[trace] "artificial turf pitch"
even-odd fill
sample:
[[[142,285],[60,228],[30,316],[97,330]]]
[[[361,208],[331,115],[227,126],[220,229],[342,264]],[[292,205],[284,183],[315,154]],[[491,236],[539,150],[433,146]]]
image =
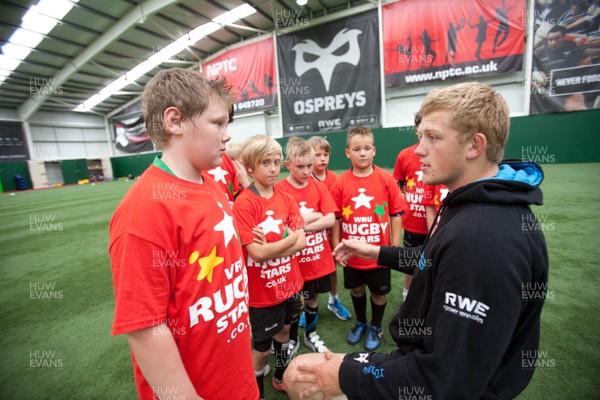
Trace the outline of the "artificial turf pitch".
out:
[[[0,355],[0,399],[136,399],[128,345],[124,336],[112,337],[110,333],[114,303],[109,257],[107,253],[108,225],[113,212],[132,182],[117,181],[92,185],[76,186],[0,195]],[[600,399],[600,301],[597,292],[600,285],[599,269],[600,245],[597,236],[600,223],[600,164],[544,165],[546,178],[542,185],[546,205],[533,208],[545,232],[550,258],[549,292],[542,316],[542,330],[538,366],[531,383],[518,399]],[[355,321],[340,321],[326,309],[326,296],[321,296],[318,332],[331,350],[339,352],[360,351],[363,345],[349,346],[345,337]],[[393,289],[389,297],[384,322],[385,328],[402,296],[403,274],[393,272]],[[271,374],[265,381],[266,399],[286,399],[286,395],[273,391],[270,384]],[[386,339],[379,350],[388,353],[396,347],[385,329]],[[349,293],[343,289],[340,272],[340,297],[346,306],[351,307]],[[308,352],[302,343],[299,353]]]

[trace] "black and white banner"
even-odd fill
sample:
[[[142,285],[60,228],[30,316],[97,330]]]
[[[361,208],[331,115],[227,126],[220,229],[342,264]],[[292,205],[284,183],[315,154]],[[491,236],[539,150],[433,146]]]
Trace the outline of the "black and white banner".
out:
[[[378,25],[377,11],[374,10],[326,24],[280,36],[277,41],[282,116],[285,136],[345,130],[357,126],[380,127],[379,116],[381,101]]]
[[[25,133],[21,122],[0,122],[0,162],[8,162],[27,161],[30,157],[29,150],[25,138]]]

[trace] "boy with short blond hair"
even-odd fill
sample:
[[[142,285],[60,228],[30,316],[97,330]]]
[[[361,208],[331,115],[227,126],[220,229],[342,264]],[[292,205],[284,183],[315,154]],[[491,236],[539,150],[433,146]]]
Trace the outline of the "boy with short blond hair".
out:
[[[109,250],[112,267],[115,301],[115,311],[112,335],[126,334],[130,347],[138,398],[152,400],[168,393],[190,400],[218,398],[239,399],[257,399],[259,395],[252,371],[247,295],[247,276],[233,221],[232,213],[225,196],[206,171],[219,165],[230,137],[227,131],[229,111],[235,99],[224,79],[210,81],[196,71],[176,68],[159,71],[147,84],[142,95],[142,107],[149,135],[162,152],[129,190],[115,212],[110,224]],[[236,386],[230,384],[232,375],[236,380]],[[214,354],[214,349],[219,349],[218,358]],[[215,301],[221,295],[220,305]]]
[[[343,239],[356,238],[373,244],[386,245],[399,243],[401,218],[404,207],[398,186],[392,175],[384,169],[374,166],[373,161],[376,151],[372,130],[364,127],[355,127],[348,132],[346,154],[352,163],[351,169],[340,176],[332,189],[332,194],[340,211],[332,231],[332,243],[334,247]],[[383,335],[382,322],[387,302],[386,295],[391,289],[391,278],[389,269],[378,266],[376,261],[354,257],[348,261],[348,266],[344,270],[344,287],[350,290],[357,322],[349,334],[347,339],[350,344],[357,344],[368,330],[365,346],[367,350],[371,351],[379,347]],[[371,326],[367,327],[366,306],[366,287],[370,288],[372,313]]]
[[[234,215],[240,231],[240,238],[248,271],[249,301],[249,310],[252,333],[252,356],[257,383],[262,399],[264,392],[264,376],[268,374],[267,361],[272,343],[275,351],[275,373],[273,379],[273,388],[279,391],[285,391],[282,382],[282,377],[289,360],[288,347],[290,324],[297,319],[301,306],[299,293],[304,283],[295,253],[303,249],[306,244],[303,228],[305,224],[296,201],[276,185],[282,164],[282,149],[278,142],[265,135],[255,135],[245,142],[241,151],[241,159],[246,169],[253,179],[253,183],[239,195],[234,204]]]
[[[286,144],[286,166],[290,172],[289,176],[276,185],[291,195],[299,204],[301,213],[305,221],[304,228],[307,246],[298,257],[304,283],[302,292],[305,303],[305,329],[304,342],[312,351],[322,353],[326,351],[327,347],[316,331],[318,316],[318,294],[328,292],[331,288],[331,281],[329,275],[335,270],[335,266],[327,236],[327,229],[332,227],[335,222],[336,205],[328,190],[323,184],[311,179],[314,161],[314,151],[307,141],[299,137],[292,137]],[[297,340],[297,324],[295,331],[290,340]]]
[[[331,152],[331,146],[325,137],[319,136],[312,136],[307,141],[312,147],[315,153],[315,158],[312,176],[315,180],[323,183],[331,193],[331,189],[339,176],[328,169]],[[331,289],[329,295],[327,308],[335,314],[340,320],[347,320],[351,317],[350,313],[338,297],[338,276],[337,269],[330,275],[331,283]],[[329,231],[329,237],[331,232]]]

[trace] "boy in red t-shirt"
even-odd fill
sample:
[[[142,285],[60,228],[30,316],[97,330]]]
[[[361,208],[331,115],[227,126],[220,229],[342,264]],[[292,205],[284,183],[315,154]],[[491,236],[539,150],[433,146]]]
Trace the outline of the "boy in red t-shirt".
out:
[[[402,226],[404,231],[403,244],[406,247],[417,247],[423,245],[428,231],[426,212],[426,192],[427,188],[422,179],[423,174],[421,170],[421,165],[419,157],[414,152],[418,145],[418,143],[404,149],[399,152],[395,165],[393,175],[402,190],[407,207],[402,219]],[[406,298],[410,286],[412,275],[405,274],[404,279],[405,283],[403,291],[403,298]]]
[[[163,152],[162,158],[157,158],[126,194],[111,220],[109,246],[115,295],[115,312],[112,335],[126,334],[131,351],[138,398],[151,400],[168,394],[187,399],[257,399],[259,395],[253,375],[248,314],[247,273],[227,198],[205,171],[221,164],[227,140],[228,111],[235,99],[224,79],[210,81],[196,71],[176,68],[158,72],[147,84],[142,95],[142,106],[148,132],[154,142]],[[230,385],[233,376],[236,384]]]
[[[223,156],[223,162],[215,168],[210,170],[207,172],[219,185],[226,195],[229,201],[230,207],[232,207],[235,199],[247,184],[245,186],[238,178],[237,170],[233,160],[225,153]]]
[[[286,166],[290,172],[289,176],[276,185],[294,198],[300,206],[300,210],[305,222],[304,228],[307,246],[298,256],[300,268],[304,281],[302,292],[305,303],[305,330],[304,343],[314,352],[324,353],[328,349],[316,331],[318,316],[318,294],[330,292],[331,286],[330,274],[335,270],[335,266],[327,236],[327,229],[332,227],[335,222],[336,205],[327,188],[321,183],[310,178],[312,173],[314,160],[314,151],[307,141],[298,137],[291,137],[286,146]],[[297,325],[292,325],[290,335],[290,346],[297,346]]]
[[[312,147],[315,153],[315,158],[312,176],[315,180],[323,183],[330,191],[338,177],[334,172],[328,170],[328,166],[331,152],[331,146],[327,140],[321,136],[313,136],[308,139],[308,142]],[[331,281],[331,289],[329,295],[328,304],[327,308],[335,314],[340,320],[348,320],[351,316],[351,314],[338,298],[338,275],[336,270],[330,275]],[[329,229],[328,234],[330,238],[330,230]]]
[[[240,230],[240,238],[248,271],[249,301],[250,307],[249,312],[252,331],[253,361],[257,384],[262,398],[264,391],[264,376],[269,373],[266,365],[272,343],[275,353],[275,371],[273,379],[273,388],[279,391],[286,391],[281,380],[290,357],[288,350],[290,324],[297,320],[301,308],[300,293],[304,283],[295,253],[303,249],[306,244],[303,228],[305,224],[296,201],[276,185],[281,168],[282,156],[281,146],[273,139],[265,135],[255,135],[247,140],[243,146],[241,156],[245,168],[254,179],[252,184],[238,196],[234,204],[234,215]]]
[[[377,245],[388,245],[392,243],[399,243],[403,205],[398,185],[390,173],[374,165],[373,160],[376,152],[372,130],[364,127],[355,127],[348,132],[346,154],[352,163],[352,168],[340,176],[332,189],[332,195],[340,211],[332,231],[332,244],[334,248],[343,239],[359,239]],[[366,305],[366,286],[371,293],[372,318],[364,348],[371,351],[379,347],[383,335],[382,322],[387,301],[386,295],[391,289],[390,269],[377,266],[377,261],[361,259],[355,257],[348,260],[344,273],[344,287],[350,290],[357,321],[347,339],[350,344],[358,343],[367,330]]]

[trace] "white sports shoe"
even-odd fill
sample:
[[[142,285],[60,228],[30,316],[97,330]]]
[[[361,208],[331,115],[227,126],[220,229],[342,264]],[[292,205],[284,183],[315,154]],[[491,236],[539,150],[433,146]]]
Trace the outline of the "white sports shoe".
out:
[[[304,341],[305,343],[313,352],[322,353],[326,352],[329,349],[326,347],[324,342],[316,332],[312,332],[307,337],[305,334]]]

